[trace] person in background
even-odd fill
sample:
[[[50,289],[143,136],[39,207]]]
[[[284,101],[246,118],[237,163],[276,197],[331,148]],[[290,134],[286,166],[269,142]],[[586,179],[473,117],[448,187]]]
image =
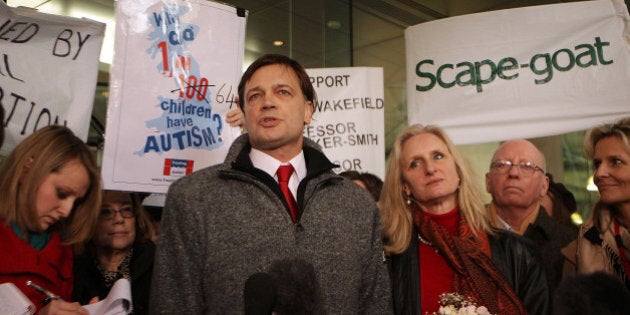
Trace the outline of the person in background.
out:
[[[546,174],[549,179],[549,187],[545,196],[541,200],[541,205],[546,210],[548,215],[559,222],[569,227],[574,230],[577,230],[577,226],[572,221],[571,216],[577,209],[577,203],[573,193],[566,188],[564,184],[554,181],[552,174],[548,173]]]
[[[561,249],[577,237],[577,231],[566,226],[551,218],[541,205],[540,200],[547,195],[549,179],[545,174],[546,164],[544,156],[533,143],[523,139],[506,141],[497,149],[492,158],[489,171],[486,175],[486,188],[492,197],[492,201],[488,207],[492,220],[492,225],[496,228],[508,230],[528,238],[536,245],[547,274],[548,286],[552,294],[562,278],[564,260]]]
[[[380,196],[382,190],[383,182],[379,177],[373,174],[366,172],[361,172],[355,171],[349,170],[351,171],[345,171],[339,174],[341,176],[349,179],[353,181],[353,182],[369,192],[374,200],[378,203]]]
[[[49,126],[36,131],[16,146],[0,167],[0,243],[0,283],[13,282],[36,306],[38,314],[87,314],[88,312],[77,303],[65,302],[71,301],[73,286],[73,248],[77,251],[81,250],[81,244],[88,238],[97,220],[101,199],[100,176],[94,157],[85,143],[73,134],[71,130],[62,126]],[[60,296],[61,300],[50,300],[43,294],[26,285],[27,279]]]
[[[162,227],[156,253],[150,301],[151,314],[176,314],[243,313],[243,290],[249,277],[268,268],[273,261],[297,258],[312,264],[318,276],[325,312],[332,314],[391,314],[391,300],[386,266],[383,262],[379,212],[374,202],[356,184],[344,180],[332,171],[336,167],[313,141],[303,137],[303,127],[311,122],[316,95],[308,75],[299,63],[285,56],[272,54],[262,56],[251,64],[245,72],[238,87],[240,106],[244,113],[247,132],[236,139],[230,148],[224,163],[202,169],[176,181],[169,188],[164,209]]]
[[[565,263],[565,274],[588,274],[598,271],[602,271],[615,276],[630,290],[630,182],[630,117],[621,119],[614,123],[606,124],[592,128],[586,133],[584,146],[587,157],[592,160],[594,171],[593,180],[600,193],[600,199],[595,205],[589,218],[581,227],[577,239],[562,250],[567,259]]]
[[[438,311],[439,294],[453,292],[470,297],[480,306],[485,306],[494,314],[548,314],[549,304],[549,295],[544,269],[536,258],[530,243],[515,234],[492,229],[471,168],[443,130],[435,126],[414,125],[405,129],[397,138],[392,146],[381,198],[384,242],[390,263],[395,314],[424,314]]]
[[[158,241],[161,227],[162,214],[166,196],[165,194],[153,193],[147,196],[143,199],[142,204],[144,209],[149,216],[150,219],[153,226],[153,231],[151,239],[155,244]]]
[[[116,281],[122,278],[128,279],[131,284],[133,307],[133,314],[148,314],[148,303],[151,284],[155,246],[150,239],[152,232],[152,225],[147,215],[143,209],[139,195],[131,192],[104,190],[103,195],[103,200],[96,227],[87,243],[85,252],[75,258],[74,270],[75,280],[74,299],[83,304],[88,303],[93,297],[97,297],[101,300],[106,298],[111,288]]]

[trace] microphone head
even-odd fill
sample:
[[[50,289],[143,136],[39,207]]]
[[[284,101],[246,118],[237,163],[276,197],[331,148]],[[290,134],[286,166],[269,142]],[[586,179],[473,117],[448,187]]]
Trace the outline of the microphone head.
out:
[[[272,277],[266,273],[259,272],[254,274],[248,278],[245,284],[243,296],[244,300],[244,315],[271,315],[275,302],[275,286]]]
[[[276,300],[274,310],[277,314],[324,314],[321,291],[314,266],[310,263],[302,259],[285,259],[273,262],[269,270],[269,274],[273,280],[276,288]]]

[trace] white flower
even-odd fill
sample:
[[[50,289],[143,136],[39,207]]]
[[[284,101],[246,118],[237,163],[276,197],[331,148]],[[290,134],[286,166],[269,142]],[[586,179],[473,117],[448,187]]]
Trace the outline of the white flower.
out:
[[[457,315],[458,311],[453,305],[448,305],[446,306],[441,306],[439,309],[439,315]]]
[[[458,315],[476,315],[476,307],[473,305],[469,305],[467,306],[461,307],[458,312]]]
[[[492,315],[486,307],[484,306],[477,307],[475,303],[472,298],[463,296],[457,293],[445,293],[440,295],[440,307],[437,314],[433,313],[432,315]]]
[[[477,308],[477,313],[480,315],[492,315],[489,311],[485,306],[480,306],[482,307]]]

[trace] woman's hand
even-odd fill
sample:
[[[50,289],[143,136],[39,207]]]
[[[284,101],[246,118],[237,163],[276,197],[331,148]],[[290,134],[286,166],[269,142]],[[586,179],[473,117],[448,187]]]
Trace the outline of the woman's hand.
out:
[[[89,315],[89,312],[85,309],[77,302],[68,302],[61,300],[53,300],[41,309],[38,314],[41,315],[74,315],[78,314],[83,315]]]

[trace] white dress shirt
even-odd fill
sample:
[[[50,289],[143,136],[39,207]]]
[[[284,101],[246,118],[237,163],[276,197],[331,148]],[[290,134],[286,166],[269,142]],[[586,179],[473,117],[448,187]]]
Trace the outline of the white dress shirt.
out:
[[[295,170],[289,180],[288,186],[293,196],[297,199],[297,191],[300,181],[305,178],[307,173],[303,151],[302,151],[287,163],[283,163],[271,156],[259,150],[252,148],[249,154],[252,163],[255,167],[264,171],[274,178],[277,183],[278,179],[276,173],[279,167],[278,166],[291,164]]]

